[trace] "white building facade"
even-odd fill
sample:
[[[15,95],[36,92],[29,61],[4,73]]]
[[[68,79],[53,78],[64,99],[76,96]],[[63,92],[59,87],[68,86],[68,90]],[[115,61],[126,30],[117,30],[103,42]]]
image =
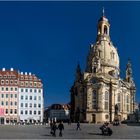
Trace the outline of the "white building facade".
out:
[[[41,80],[36,77],[36,76],[29,73],[29,75],[28,76],[26,72],[25,75],[22,73],[21,72],[20,79],[19,96],[19,118],[21,122],[38,123],[43,122],[43,109],[44,103],[43,92],[43,88]]]

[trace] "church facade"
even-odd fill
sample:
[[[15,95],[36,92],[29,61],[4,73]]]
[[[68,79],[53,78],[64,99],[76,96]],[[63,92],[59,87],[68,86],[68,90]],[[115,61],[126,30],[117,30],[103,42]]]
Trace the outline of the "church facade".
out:
[[[108,19],[105,17],[104,12],[98,22],[97,31],[97,38],[95,43],[91,44],[89,53],[87,59],[87,64],[86,68],[84,72],[81,71],[79,63],[76,70],[76,74],[74,83],[70,90],[71,94],[71,120],[75,122],[77,121],[98,123],[101,122],[108,121],[112,122],[117,115],[120,121],[127,119],[129,114],[133,114],[135,109],[135,95],[136,89],[134,81],[133,82],[131,63],[129,59],[126,68],[126,75],[124,79],[120,78],[120,74],[119,57],[117,50],[111,41],[110,36],[110,25]]]

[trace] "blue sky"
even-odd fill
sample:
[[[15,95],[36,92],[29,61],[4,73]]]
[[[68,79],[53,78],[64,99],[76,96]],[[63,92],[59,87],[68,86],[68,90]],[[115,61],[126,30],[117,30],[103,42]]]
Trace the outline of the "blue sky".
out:
[[[139,76],[140,68],[140,2],[70,2],[44,2],[0,2],[0,68],[4,67],[8,69],[12,67],[15,69],[25,72],[31,72],[35,74],[43,80],[44,88],[45,106],[55,103],[66,103],[70,101],[70,93],[69,91],[73,83],[75,76],[75,69],[79,60],[82,70],[84,70],[86,66],[86,59],[89,49],[90,43],[95,43],[97,32],[97,24],[102,12],[102,7],[105,7],[105,13],[111,25],[111,39],[115,47],[117,47],[120,59],[121,78],[125,78],[125,71],[128,58],[131,58],[134,78],[137,87],[136,100],[138,103],[140,100],[139,90],[140,84]]]

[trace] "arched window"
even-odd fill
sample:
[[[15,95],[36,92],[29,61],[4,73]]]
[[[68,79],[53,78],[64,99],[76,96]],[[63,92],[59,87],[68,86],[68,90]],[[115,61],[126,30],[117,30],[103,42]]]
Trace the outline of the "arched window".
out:
[[[97,105],[97,101],[96,103],[97,99],[97,94],[96,90],[93,90],[93,96],[92,100],[93,104],[93,109],[96,109]]]
[[[104,27],[104,34],[108,34],[107,26],[105,24]]]
[[[107,110],[109,109],[109,94],[107,90],[105,93],[105,104],[104,109]]]
[[[109,95],[107,91],[105,93],[105,100],[108,100],[109,99]]]
[[[121,108],[121,96],[119,92],[117,96],[117,103],[119,112]]]
[[[127,103],[129,103],[129,97],[130,96],[126,95]]]
[[[129,96],[128,95],[124,96],[126,97],[126,111],[129,112],[130,111],[129,108]]]
[[[110,53],[112,61],[114,58],[115,60],[115,54],[112,50]]]
[[[93,92],[93,99],[97,99],[96,98],[97,95],[95,94],[97,94],[95,89]]]
[[[118,96],[117,101],[120,102],[120,94],[118,94]]]

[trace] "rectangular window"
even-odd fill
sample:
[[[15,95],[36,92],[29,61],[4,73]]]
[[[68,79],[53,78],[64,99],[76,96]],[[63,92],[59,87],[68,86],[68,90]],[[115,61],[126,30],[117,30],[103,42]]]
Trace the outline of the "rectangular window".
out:
[[[17,94],[15,94],[15,98],[17,98]]]
[[[37,91],[35,88],[34,90],[35,94]]]
[[[30,107],[32,107],[32,103],[30,103]]]
[[[3,100],[1,103],[2,107],[4,104]]]
[[[26,100],[28,100],[28,96],[26,94],[25,99]]]
[[[21,100],[23,100],[23,94],[21,97]]]
[[[15,88],[15,91],[17,91],[17,88]]]
[[[8,114],[8,110],[7,108],[5,113]]]
[[[14,113],[13,112],[12,108],[11,110],[10,108],[10,114]]]
[[[15,107],[17,104],[17,102],[15,102]]]
[[[36,108],[36,104],[34,104],[35,109]]]
[[[21,107],[23,107],[23,103],[21,103]]]
[[[11,107],[13,104],[13,102],[10,102]]]
[[[13,98],[13,94],[10,94],[10,97]]]
[[[27,109],[25,112],[26,116],[28,113]]]
[[[1,97],[4,98],[4,94],[1,94]]]
[[[36,100],[36,96],[34,96],[34,100]]]
[[[38,115],[42,114],[41,113],[41,111],[38,111]]]
[[[36,111],[34,111],[34,115],[36,115]]]
[[[32,111],[30,109],[30,115],[32,115]]]
[[[28,89],[25,89],[25,92],[28,92]]]
[[[127,103],[127,112],[129,112],[129,105]]]
[[[30,92],[32,92],[32,89],[30,89]]]
[[[38,99],[41,100],[41,96],[39,96]]]
[[[10,88],[11,91],[13,91],[13,88]]]
[[[20,114],[23,114],[23,110],[21,110]]]
[[[21,89],[21,92],[23,92],[23,89]]]
[[[93,109],[96,109],[97,105],[96,100],[93,100]]]
[[[39,109],[41,106],[41,104],[38,104]]]
[[[4,87],[2,87],[2,91],[4,91]]]
[[[6,91],[8,91],[8,87],[6,87]]]
[[[25,103],[25,107],[28,107],[28,105],[29,104]]]
[[[6,106],[8,106],[8,101],[6,101]]]
[[[108,102],[105,101],[105,110],[108,110],[109,108]]]
[[[30,100],[32,100],[32,96],[30,96]]]
[[[15,109],[14,112],[14,114],[17,114],[17,109]]]
[[[6,94],[6,98],[8,98],[8,94]]]

